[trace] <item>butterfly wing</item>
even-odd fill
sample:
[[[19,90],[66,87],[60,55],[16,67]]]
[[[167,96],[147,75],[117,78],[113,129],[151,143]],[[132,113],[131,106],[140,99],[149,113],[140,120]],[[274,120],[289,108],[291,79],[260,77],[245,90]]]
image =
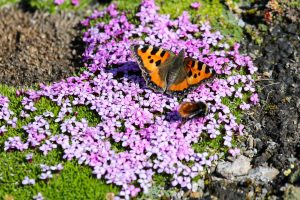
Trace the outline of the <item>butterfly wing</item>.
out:
[[[159,91],[163,91],[167,84],[166,81],[166,77],[168,72],[168,68],[171,67],[172,60],[174,59],[175,55],[173,52],[160,48],[152,46],[146,45],[133,45],[132,50],[133,54],[137,60],[140,68],[142,70],[142,74],[146,81],[148,85],[154,89]]]
[[[187,76],[186,80],[190,86],[190,87],[197,86],[201,83],[203,83],[212,77],[213,77],[214,73],[215,73],[213,69],[208,67],[207,65],[201,62],[191,58],[185,58],[184,63],[184,68],[186,72]]]
[[[173,75],[176,76],[176,79],[170,84],[168,88],[167,93],[176,94],[182,94],[188,91],[189,87],[190,87],[188,82],[187,79],[187,75],[186,70],[182,67],[181,68],[177,69],[179,70]],[[182,65],[182,63],[181,62],[181,67]]]
[[[185,93],[196,87],[200,84],[203,83],[214,75],[214,70],[203,63],[191,58],[184,58],[183,64],[181,63],[182,67],[179,69],[177,75],[176,73],[176,78],[173,83],[169,86],[168,91],[168,93],[184,94]]]

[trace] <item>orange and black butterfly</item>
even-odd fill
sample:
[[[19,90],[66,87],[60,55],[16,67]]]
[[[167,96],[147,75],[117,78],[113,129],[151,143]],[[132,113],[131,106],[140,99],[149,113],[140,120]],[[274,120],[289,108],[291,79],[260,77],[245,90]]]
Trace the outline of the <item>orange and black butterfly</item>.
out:
[[[206,104],[200,101],[198,102],[184,102],[181,104],[180,105],[178,112],[180,116],[184,119],[190,119],[194,117],[203,117],[207,114],[208,110],[208,108]]]
[[[171,51],[162,48],[146,45],[133,45],[132,48],[133,53],[138,62],[139,66],[146,81],[148,86],[153,89],[157,91],[162,92],[169,94],[184,94],[191,89],[197,86],[210,78],[214,75],[214,70],[210,68],[205,64],[192,58],[187,57],[186,59],[184,56],[184,50],[181,50],[178,55]]]

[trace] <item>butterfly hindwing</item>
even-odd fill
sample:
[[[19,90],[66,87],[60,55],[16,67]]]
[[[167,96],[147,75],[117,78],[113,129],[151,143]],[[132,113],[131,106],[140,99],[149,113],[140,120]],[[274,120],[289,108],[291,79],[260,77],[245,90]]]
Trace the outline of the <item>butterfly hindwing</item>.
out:
[[[214,73],[213,69],[208,67],[207,65],[201,62],[191,58],[185,58],[184,63],[184,68],[186,72],[187,76],[187,81],[190,86],[196,86],[204,81],[208,80],[209,78],[213,77]]]
[[[174,82],[170,85],[169,90],[170,92],[175,93],[179,93],[183,94],[193,89],[199,85],[200,84],[205,82],[210,78],[212,77],[214,73],[212,69],[210,68],[205,64],[197,60],[190,58],[184,58],[184,62],[183,60],[182,66],[178,71],[178,73],[176,78]]]
[[[156,47],[147,45],[136,45],[132,47],[133,52],[138,61],[139,66],[143,73],[142,73],[147,82],[150,86],[153,85],[154,89],[161,91],[162,89],[166,87],[166,84],[167,68],[170,67],[169,64],[174,57],[175,55],[173,52]]]

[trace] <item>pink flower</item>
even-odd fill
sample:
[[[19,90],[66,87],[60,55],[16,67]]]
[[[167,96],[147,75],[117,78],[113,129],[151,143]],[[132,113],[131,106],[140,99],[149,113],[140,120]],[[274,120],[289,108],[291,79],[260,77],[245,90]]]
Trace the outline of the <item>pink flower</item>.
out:
[[[40,192],[35,196],[33,196],[33,199],[36,200],[44,200],[44,198]]]
[[[198,2],[193,2],[190,6],[192,8],[197,9],[202,5]]]
[[[245,103],[244,101],[240,106],[241,109],[244,110],[249,110],[250,109],[250,105]]]
[[[56,5],[60,5],[64,3],[64,0],[54,0],[54,2]]]
[[[254,106],[255,105],[259,102],[259,98],[257,93],[256,93],[252,94],[252,96],[250,97],[250,101],[253,102]]]
[[[78,6],[80,4],[79,0],[72,0],[72,3],[74,6]]]
[[[34,185],[35,184],[35,180],[33,179],[31,179],[27,176],[25,176],[24,180],[22,182],[23,185]]]
[[[228,152],[234,157],[235,157],[240,154],[240,149],[236,148],[232,149],[228,149],[230,150]]]

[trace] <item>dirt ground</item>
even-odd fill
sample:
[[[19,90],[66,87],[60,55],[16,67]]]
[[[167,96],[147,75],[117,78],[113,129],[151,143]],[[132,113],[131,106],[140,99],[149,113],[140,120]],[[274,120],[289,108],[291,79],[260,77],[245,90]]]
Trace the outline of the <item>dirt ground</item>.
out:
[[[299,162],[300,158],[300,53],[299,29],[300,25],[295,18],[295,14],[287,13],[286,19],[268,25],[268,31],[263,38],[263,43],[259,46],[249,39],[243,42],[244,51],[252,57],[259,70],[257,85],[259,89],[260,104],[244,116],[244,120],[249,137],[242,146],[243,154],[250,159],[251,167],[267,167],[278,170],[279,173],[273,181],[241,181],[237,178],[228,179],[215,172],[210,178],[211,185],[203,189],[203,198],[217,197],[219,199],[263,199],[268,196],[272,199],[291,199],[289,193],[299,192],[300,180]],[[50,83],[72,75],[80,64],[80,56],[82,52],[82,45],[80,39],[80,32],[77,26],[80,19],[73,14],[58,14],[52,15],[38,12],[32,13],[15,7],[0,9],[0,83],[15,86],[28,86],[39,82]],[[288,169],[292,172],[287,173]]]
[[[82,52],[79,40],[80,36],[80,31],[76,27],[79,21],[79,17],[71,13],[65,14],[59,14],[51,15],[47,13],[38,12],[32,13],[16,7],[11,8],[2,8],[0,11],[0,42],[1,46],[0,51],[0,83],[15,86],[28,86],[36,83],[43,82],[48,83],[60,80],[73,74],[79,65],[80,56]]]

